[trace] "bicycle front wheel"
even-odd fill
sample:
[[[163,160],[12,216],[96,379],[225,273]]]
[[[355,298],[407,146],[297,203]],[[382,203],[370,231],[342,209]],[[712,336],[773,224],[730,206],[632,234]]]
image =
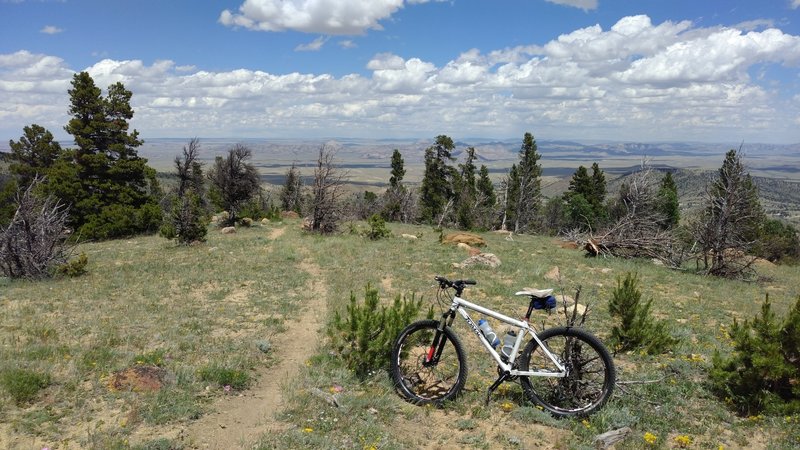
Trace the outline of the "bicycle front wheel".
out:
[[[394,383],[402,397],[415,404],[434,404],[439,405],[443,402],[457,397],[465,384],[467,373],[465,353],[462,345],[455,334],[448,327],[438,334],[440,339],[436,339],[439,322],[434,320],[424,320],[410,324],[399,335],[393,348],[391,360],[391,372]]]
[[[556,327],[544,331],[537,335],[549,352],[566,368],[566,376],[562,378],[529,376],[520,378],[524,393],[529,399],[554,415],[562,417],[575,416],[586,416],[600,409],[612,395],[616,375],[612,359],[607,349],[595,336],[579,328],[563,327]],[[543,370],[556,372],[557,368],[535,340],[530,340],[520,357],[520,370]]]

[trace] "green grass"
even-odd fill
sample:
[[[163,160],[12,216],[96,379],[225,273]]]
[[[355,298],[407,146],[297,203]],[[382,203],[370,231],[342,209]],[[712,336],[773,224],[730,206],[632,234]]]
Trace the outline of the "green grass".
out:
[[[795,418],[739,418],[707,389],[707,372],[713,351],[730,352],[726,329],[734,319],[745,320],[757,314],[767,292],[778,315],[784,314],[800,293],[800,268],[767,265],[760,270],[765,282],[747,283],[709,278],[656,266],[647,261],[585,258],[580,251],[563,249],[550,237],[485,234],[489,251],[503,260],[499,269],[454,269],[452,264],[467,258],[465,251],[438,243],[438,233],[427,227],[387,224],[395,237],[403,233],[422,235],[416,242],[394,237],[373,241],[350,233],[325,237],[303,234],[295,220],[280,224],[241,230],[225,237],[211,229],[206,244],[179,248],[156,236],[81,245],[89,260],[86,276],[38,282],[0,280],[0,371],[18,367],[51,377],[22,407],[5,388],[0,391],[0,421],[13,425],[15,432],[52,442],[68,440],[78,446],[116,448],[169,448],[171,441],[126,442],[131,430],[174,426],[202,415],[216,396],[224,395],[223,386],[246,390],[255,368],[269,366],[282,357],[280,349],[259,350],[279,335],[292,332],[287,319],[298,316],[309,296],[310,276],[300,268],[305,258],[317,264],[327,290],[327,317],[345,309],[352,291],[359,296],[368,282],[378,288],[384,301],[413,292],[428,305],[435,304],[434,275],[478,280],[465,297],[516,317],[525,313],[526,301],[512,294],[523,287],[556,288],[557,294],[573,295],[580,285],[582,303],[592,307],[586,328],[606,340],[613,324],[607,306],[618,276],[638,271],[643,298],[653,298],[652,312],[682,341],[669,354],[650,356],[630,352],[614,356],[622,387],[605,409],[585,420],[555,420],[525,402],[519,385],[507,384],[484,406],[485,390],[496,376],[495,367],[460,320],[454,328],[467,346],[470,373],[464,395],[441,410],[410,405],[398,397],[384,371],[360,381],[325,344],[284,392],[288,405],[279,415],[289,428],[283,434],[262,436],[258,448],[411,448],[430,443],[446,446],[530,448],[538,444],[587,449],[596,434],[626,425],[634,432],[618,449],[642,448],[646,431],[657,436],[662,447],[672,447],[675,435],[689,435],[695,448],[746,447],[789,448],[800,443]],[[138,364],[157,365],[169,373],[166,386],[158,393],[117,392],[107,387],[110,375]],[[339,409],[311,394],[312,387],[326,392],[337,386]],[[559,315],[536,312],[534,324],[548,326],[562,322]],[[544,276],[554,266],[560,267],[562,283],[546,281]],[[269,238],[272,227],[285,227],[285,234],[275,241]],[[509,403],[510,413],[500,406]]]
[[[0,385],[5,391],[14,401],[18,406],[29,402],[33,400],[41,390],[45,389],[51,383],[51,378],[49,374],[25,369],[15,368],[0,371]]]

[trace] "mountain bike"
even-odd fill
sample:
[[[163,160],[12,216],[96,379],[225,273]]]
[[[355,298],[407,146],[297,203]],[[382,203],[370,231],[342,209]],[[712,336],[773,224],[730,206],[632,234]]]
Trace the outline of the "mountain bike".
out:
[[[423,320],[412,323],[400,332],[394,343],[391,359],[391,372],[394,383],[400,395],[412,403],[440,405],[459,396],[465,385],[468,372],[465,349],[452,327],[457,312],[465,320],[484,348],[497,364],[498,379],[487,389],[486,399],[487,405],[493,392],[504,382],[519,380],[526,398],[557,417],[586,416],[600,409],[612,395],[615,382],[615,368],[609,352],[599,339],[584,329],[570,326],[553,327],[537,332],[528,322],[534,309],[538,309],[552,293],[552,289],[537,290],[527,289],[515,294],[531,298],[527,313],[520,321],[462,298],[464,288],[478,283],[472,280],[450,280],[437,276],[438,290],[437,299],[445,311],[439,320]],[[467,311],[473,311],[510,325],[517,334],[509,351],[498,352]],[[525,336],[531,336],[529,342],[521,349]]]

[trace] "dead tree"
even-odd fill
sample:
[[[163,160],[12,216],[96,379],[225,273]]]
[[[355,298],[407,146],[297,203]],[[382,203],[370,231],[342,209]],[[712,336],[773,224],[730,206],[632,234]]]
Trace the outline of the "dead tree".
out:
[[[17,209],[8,226],[0,230],[0,270],[4,276],[12,278],[21,278],[38,279],[52,276],[56,267],[65,263],[70,253],[66,242],[65,227],[70,209],[51,196],[42,199],[35,197],[34,192],[43,179],[36,177],[24,191],[18,191],[16,198]]]
[[[342,199],[345,193],[343,187],[347,173],[340,170],[334,163],[335,151],[327,149],[323,144],[320,148],[316,167],[314,173],[311,212],[309,227],[311,231],[323,234],[329,234],[336,231],[344,213],[344,207]]]
[[[703,263],[703,269],[706,274],[731,278],[752,278],[755,274],[753,267],[756,258],[748,254],[759,238],[759,228],[764,220],[764,213],[759,202],[757,189],[746,170],[739,150],[729,150],[715,180],[706,187],[705,198],[705,207],[699,218],[692,223],[690,228],[694,239],[701,252],[700,259]]]
[[[663,230],[660,225],[663,221],[664,217],[657,207],[657,197],[654,185],[655,178],[649,167],[643,164],[642,169],[631,176],[623,186],[614,209],[617,217],[611,225],[586,238],[584,249],[591,255],[609,255],[625,257],[646,257],[656,259],[671,267],[679,267],[683,260],[683,252],[671,230]]]

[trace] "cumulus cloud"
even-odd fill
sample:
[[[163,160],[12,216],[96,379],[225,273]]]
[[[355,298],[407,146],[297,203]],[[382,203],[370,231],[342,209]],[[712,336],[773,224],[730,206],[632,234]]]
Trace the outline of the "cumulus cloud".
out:
[[[781,98],[775,85],[751,78],[755,70],[773,65],[800,66],[800,38],[771,27],[758,31],[731,27],[701,28],[689,22],[653,23],[648,16],[624,17],[608,29],[598,26],[577,29],[541,45],[525,45],[485,52],[473,49],[454,56],[448,63],[438,64],[410,55],[377,53],[365,65],[366,72],[337,76],[324,73],[271,73],[247,69],[213,72],[164,61],[116,60],[105,58],[84,69],[71,69],[59,57],[22,51],[0,56],[0,131],[15,138],[24,125],[39,123],[57,133],[67,121],[67,91],[74,70],[88,70],[101,88],[120,80],[133,92],[134,124],[145,136],[233,136],[325,136],[350,134],[355,137],[430,136],[446,133],[463,136],[512,137],[533,130],[539,136],[652,140],[696,140],[743,139],[796,140],[796,121],[800,114],[797,98]]]
[[[800,7],[800,0],[791,0],[791,4],[790,5],[792,9],[796,9]]]
[[[53,35],[56,34],[63,32],[64,30],[55,26],[49,25],[47,25],[40,30],[41,33]]]
[[[545,0],[551,3],[583,9],[584,11],[593,10],[597,9],[598,5],[598,0]]]
[[[360,35],[371,29],[381,30],[380,21],[389,17],[404,6],[404,0],[245,0],[237,13],[225,9],[220,15],[219,22],[227,26],[240,27],[260,31],[281,31],[290,30],[331,35]]]

